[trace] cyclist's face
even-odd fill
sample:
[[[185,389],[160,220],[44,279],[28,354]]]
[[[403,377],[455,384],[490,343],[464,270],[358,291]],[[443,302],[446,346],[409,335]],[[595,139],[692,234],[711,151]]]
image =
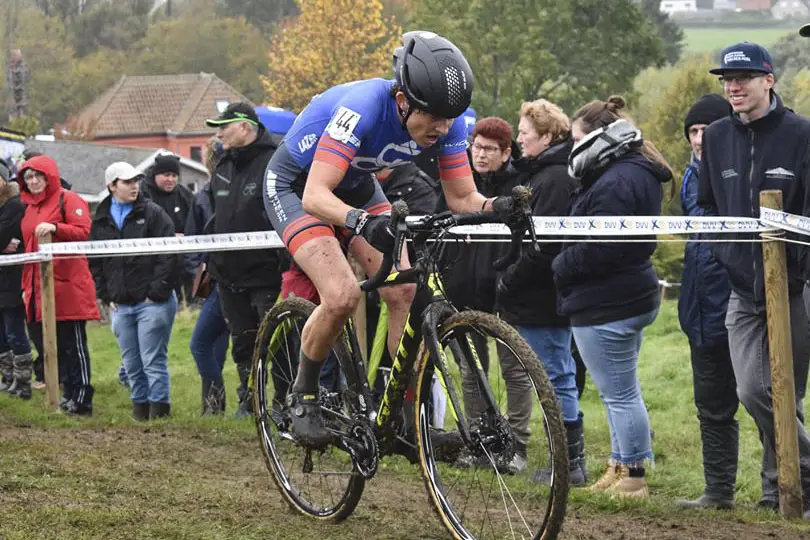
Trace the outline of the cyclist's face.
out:
[[[454,120],[442,118],[420,110],[416,109],[409,115],[406,125],[407,130],[412,139],[419,145],[423,147],[431,146],[447,134]],[[404,114],[408,109],[409,105],[403,92],[398,92],[396,96],[397,105]]]

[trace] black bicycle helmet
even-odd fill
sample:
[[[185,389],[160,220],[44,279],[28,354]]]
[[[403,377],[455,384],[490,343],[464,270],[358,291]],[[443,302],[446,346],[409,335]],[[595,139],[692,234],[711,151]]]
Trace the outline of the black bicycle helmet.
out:
[[[421,31],[412,31],[403,35],[403,46],[396,49],[393,56],[393,67],[396,80],[411,106],[442,118],[457,118],[470,106],[473,88],[473,78],[471,69],[462,52],[450,41],[431,32]]]

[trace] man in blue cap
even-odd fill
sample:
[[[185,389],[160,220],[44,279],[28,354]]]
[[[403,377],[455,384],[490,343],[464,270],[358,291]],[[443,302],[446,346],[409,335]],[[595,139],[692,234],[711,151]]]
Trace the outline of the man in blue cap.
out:
[[[750,42],[741,42],[727,48],[721,53],[720,66],[709,71],[719,76],[733,111],[732,115],[712,123],[704,131],[698,191],[698,204],[710,215],[759,218],[759,195],[762,190],[782,190],[784,211],[801,215],[810,215],[808,149],[810,145],[810,122],[784,107],[781,99],[773,90],[775,79],[771,56],[764,47]],[[756,423],[763,446],[761,507],[777,509],[779,501],[777,479],[774,426],[765,301],[762,250],[758,243],[725,242],[714,244],[714,256],[728,272],[732,287],[725,321],[728,332],[730,355],[740,401]],[[795,244],[786,244],[789,302],[796,398],[796,420],[799,439],[800,465],[806,520],[810,518],[810,437],[803,424],[803,410],[801,404],[805,394],[810,356],[810,328],[803,296],[804,284],[803,253]]]

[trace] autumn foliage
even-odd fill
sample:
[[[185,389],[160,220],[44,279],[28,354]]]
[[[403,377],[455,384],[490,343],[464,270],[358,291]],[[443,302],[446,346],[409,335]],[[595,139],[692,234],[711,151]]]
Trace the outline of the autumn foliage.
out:
[[[382,76],[388,77],[391,73],[391,58],[394,48],[398,45],[401,31],[393,20],[384,20],[382,3],[378,0],[359,2],[355,0],[299,0],[300,15],[283,23],[273,39],[269,53],[267,75],[261,77],[268,104],[300,111],[307,105],[312,96],[340,83]]]

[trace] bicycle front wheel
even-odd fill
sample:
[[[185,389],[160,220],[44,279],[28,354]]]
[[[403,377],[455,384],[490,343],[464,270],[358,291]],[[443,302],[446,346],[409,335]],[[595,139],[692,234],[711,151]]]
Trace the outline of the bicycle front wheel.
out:
[[[298,298],[292,298],[278,303],[266,314],[257,336],[253,359],[252,373],[255,420],[262,449],[266,464],[278,488],[291,507],[308,516],[327,521],[341,521],[350,515],[358,503],[364,489],[365,480],[357,470],[350,456],[331,445],[322,451],[310,450],[298,445],[290,434],[284,412],[284,402],[296,375],[303,327],[315,307],[311,302]],[[321,404],[326,420],[337,429],[341,429],[351,414],[346,411],[351,405],[344,400],[340,386],[336,380],[332,388],[323,388],[325,369],[322,368]],[[333,363],[340,354],[348,354],[343,341],[339,339],[330,353]]]
[[[493,315],[471,310],[449,315],[441,324],[438,332],[440,349],[447,367],[447,380],[435,366],[427,351],[418,370],[416,424],[419,459],[427,491],[441,520],[455,539],[531,538],[545,540],[556,539],[564,518],[568,491],[568,461],[565,431],[554,390],[537,356],[514,329]],[[444,460],[432,434],[439,428],[451,429],[464,426],[471,437],[460,457],[451,462]],[[456,402],[464,408],[463,426],[450,398],[442,404],[441,396],[456,395]],[[489,363],[488,377],[479,377],[474,366]]]

